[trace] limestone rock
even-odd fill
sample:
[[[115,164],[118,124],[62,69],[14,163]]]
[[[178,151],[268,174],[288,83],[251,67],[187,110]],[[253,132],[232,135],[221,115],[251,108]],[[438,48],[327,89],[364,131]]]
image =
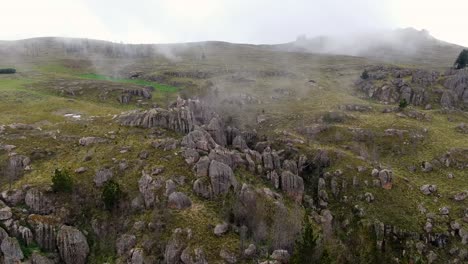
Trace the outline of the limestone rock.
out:
[[[8,237],[4,239],[3,240],[0,247],[5,259],[5,263],[20,263],[20,262],[24,257],[24,256],[19,243],[17,239],[12,237]]]
[[[101,169],[95,173],[94,182],[97,187],[102,187],[108,181],[112,179],[113,175],[113,173],[111,169],[103,168],[105,169]]]
[[[37,188],[32,188],[27,191],[25,197],[25,202],[32,212],[40,214],[46,214],[51,213],[54,209],[52,201],[40,190]]]
[[[168,200],[168,207],[172,209],[177,209],[181,210],[182,209],[186,209],[191,207],[192,203],[189,197],[183,193],[181,192],[174,192],[170,194]]]
[[[14,189],[10,190],[7,190],[2,192],[1,194],[1,198],[8,204],[12,206],[15,206],[23,202],[25,197],[25,192],[21,189]]]
[[[96,137],[84,137],[79,140],[79,144],[82,146],[88,146],[100,143],[106,143],[107,141],[107,139]]]
[[[123,234],[117,239],[116,244],[117,254],[120,256],[126,256],[130,254],[130,250],[136,245],[136,237],[135,235],[127,234]]]
[[[225,261],[230,264],[238,263],[237,262],[237,258],[234,254],[223,248],[224,249],[221,249],[219,256]]]
[[[428,195],[435,193],[437,190],[437,186],[435,185],[427,184],[420,186],[420,190],[423,194]]]
[[[44,250],[52,251],[56,249],[57,226],[61,223],[57,217],[49,215],[38,215],[32,214],[28,216],[28,223],[32,228],[36,243]]]
[[[63,225],[60,229],[57,234],[57,246],[61,259],[67,264],[85,264],[87,257],[89,253],[89,247],[86,238],[81,231],[73,227],[69,226]]]
[[[150,208],[154,206],[154,204],[156,201],[156,195],[155,191],[160,187],[156,181],[149,175],[144,172],[142,172],[142,176],[139,180],[138,182],[139,190],[143,198],[144,202],[146,208]]]
[[[181,145],[186,148],[194,149],[208,152],[212,149],[216,147],[217,144],[213,139],[209,133],[204,130],[200,128],[197,128],[193,131],[192,131],[185,136],[182,140]]]
[[[204,177],[208,176],[208,172],[210,165],[210,159],[206,156],[202,156],[198,161],[195,166],[195,170],[197,178],[198,177]]]
[[[214,196],[218,196],[218,195],[227,193],[232,188],[237,188],[237,180],[236,180],[232,170],[229,166],[223,163],[219,162],[213,159],[210,164],[209,171],[209,176],[211,180],[211,184]]]
[[[214,230],[214,234],[217,236],[221,236],[227,232],[229,228],[229,224],[225,222],[224,223],[218,224],[215,226]]]
[[[208,199],[211,199],[213,195],[213,194],[210,182],[208,178],[200,178],[194,181],[193,188],[194,193],[201,197]]]
[[[304,183],[302,178],[288,171],[283,171],[281,175],[281,189],[297,202],[300,203],[302,200],[304,192]]]
[[[278,250],[274,250],[270,257],[272,259],[280,263],[285,263],[283,264],[289,263],[290,255],[288,251],[286,250],[276,249]]]
[[[186,230],[182,230],[181,228],[178,228],[174,230],[170,240],[169,241],[166,246],[164,256],[165,262],[168,264],[178,264],[180,263],[181,255],[183,251],[187,246],[188,241],[190,238],[190,234],[191,233]]]

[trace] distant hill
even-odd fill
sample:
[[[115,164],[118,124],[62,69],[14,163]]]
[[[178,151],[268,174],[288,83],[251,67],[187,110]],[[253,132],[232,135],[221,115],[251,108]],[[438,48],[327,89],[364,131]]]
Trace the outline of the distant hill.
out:
[[[332,37],[324,36],[311,38],[299,37],[296,41],[284,44],[274,45],[273,48],[278,50],[300,52],[336,54],[359,56],[391,63],[426,65],[434,67],[443,67],[450,66],[463,47],[458,45],[439,40],[430,35],[428,31],[424,30],[419,31],[413,28],[401,29],[363,34],[350,37]]]

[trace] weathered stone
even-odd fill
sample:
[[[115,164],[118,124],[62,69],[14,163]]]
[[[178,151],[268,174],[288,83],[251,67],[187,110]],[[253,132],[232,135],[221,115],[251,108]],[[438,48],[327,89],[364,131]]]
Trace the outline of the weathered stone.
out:
[[[239,135],[235,137],[232,143],[233,148],[238,149],[236,150],[242,151],[249,148],[248,147],[247,144],[244,139],[241,135]]]
[[[144,172],[142,172],[142,177],[140,178],[138,182],[139,190],[141,194],[143,197],[144,203],[146,208],[150,208],[154,206],[154,204],[156,201],[156,195],[155,191],[160,187],[157,182],[156,180],[155,180],[149,175]]]
[[[59,219],[54,216],[50,216],[44,215],[46,216],[31,214],[28,218],[28,223],[32,228],[34,235],[35,240],[39,247],[45,250],[51,251],[55,250],[56,246],[56,239],[57,227],[59,224]]]
[[[67,264],[85,264],[87,257],[89,253],[89,247],[86,238],[81,231],[73,227],[69,226],[63,225],[60,229],[57,234],[57,246],[61,259]]]
[[[244,256],[248,258],[249,258],[253,257],[256,253],[257,248],[256,247],[254,244],[250,244],[244,251]]]
[[[464,191],[463,191],[454,195],[453,199],[456,201],[464,201],[468,196],[468,191],[466,190]]]
[[[270,257],[272,259],[280,263],[285,263],[283,264],[289,263],[290,255],[288,251],[286,250],[276,249],[278,250],[274,250]]]
[[[186,148],[199,150],[208,152],[212,149],[214,149],[217,145],[217,144],[213,139],[209,133],[204,130],[200,128],[198,128],[193,131],[192,131],[188,134],[182,139],[181,145]]]
[[[15,206],[23,202],[25,197],[25,192],[21,189],[14,189],[10,190],[7,190],[2,192],[1,194],[1,198],[8,204],[12,206]]]
[[[174,230],[170,240],[169,241],[166,246],[164,256],[165,262],[168,264],[179,264],[180,262],[181,255],[183,251],[187,246],[188,241],[190,238],[190,234],[188,231],[178,228]]]
[[[30,209],[33,213],[43,214],[47,214],[52,212],[54,209],[52,201],[41,191],[37,188],[32,188],[27,191],[25,197],[25,202],[26,204]]]
[[[385,189],[390,189],[392,188],[393,180],[393,174],[391,170],[390,170],[385,169],[380,171],[378,176],[380,181],[381,186]]]
[[[433,193],[437,192],[437,186],[435,185],[425,184],[420,187],[420,190],[423,194],[428,195],[432,194]]]
[[[19,243],[16,238],[10,237],[8,237],[4,239],[3,240],[0,247],[2,252],[4,256],[4,262],[7,263],[20,263],[20,262],[24,257],[24,256]]]
[[[101,169],[95,173],[94,182],[97,187],[101,187],[108,181],[112,179],[113,175],[113,173],[111,169],[103,168],[105,169]]]
[[[198,161],[195,166],[195,170],[197,178],[198,177],[204,177],[208,176],[208,172],[210,165],[210,159],[206,156],[202,156]]]
[[[302,202],[302,200],[304,192],[304,183],[302,178],[288,171],[283,171],[281,175],[281,189],[285,192],[298,203]]]
[[[174,150],[176,149],[179,142],[175,139],[171,138],[167,138],[163,139],[159,139],[153,142],[152,145],[153,147],[164,150],[165,151]]]
[[[144,262],[145,260],[144,253],[143,249],[139,248],[135,248],[137,249],[132,249],[130,253],[131,253],[130,262],[129,264],[143,264],[146,262]]]
[[[107,139],[96,137],[84,137],[79,140],[79,144],[82,146],[88,146],[100,143],[106,143],[107,141]]]
[[[207,131],[209,132],[216,143],[222,146],[226,146],[227,144],[227,140],[225,132],[224,126],[220,118],[216,117],[215,117],[210,120],[210,121],[206,128]]]
[[[40,254],[39,252],[35,251],[34,251],[31,256],[30,258],[31,260],[31,264],[55,264],[55,261],[46,257],[46,256]]]
[[[200,178],[196,180],[195,181],[193,185],[193,190],[197,195],[207,199],[211,199],[213,195],[213,194],[210,182],[208,178]]]
[[[189,148],[187,149],[185,149],[182,154],[187,164],[191,165],[199,161],[200,155],[197,150]]]
[[[128,256],[130,255],[130,251],[136,244],[136,237],[135,235],[127,234],[123,234],[118,238],[116,242],[116,246],[117,254],[120,256]]]
[[[238,263],[237,262],[237,258],[234,254],[227,250],[223,248],[224,249],[221,249],[219,256],[226,262],[230,264]]]
[[[168,207],[172,209],[177,209],[181,210],[182,209],[186,209],[191,207],[192,203],[189,197],[183,193],[181,192],[174,192],[170,194],[168,200]]]
[[[214,234],[217,236],[221,236],[227,232],[229,228],[229,224],[225,222],[224,223],[218,224],[215,226],[214,230]]]
[[[171,180],[167,180],[165,184],[166,186],[165,196],[168,196],[174,192],[175,192],[176,188],[176,185],[174,181],[170,179]]]
[[[235,177],[231,168],[225,164],[217,161],[213,159],[210,164],[209,171],[209,177],[210,175],[212,189],[215,196],[227,193],[232,188],[237,188],[237,181]]]

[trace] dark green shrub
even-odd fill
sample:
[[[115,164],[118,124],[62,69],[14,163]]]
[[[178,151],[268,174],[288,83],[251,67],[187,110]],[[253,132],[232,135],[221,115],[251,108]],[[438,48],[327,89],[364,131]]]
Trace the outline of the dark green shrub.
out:
[[[71,176],[66,169],[55,169],[54,174],[52,177],[52,188],[54,192],[71,192],[73,187],[73,180]]]
[[[407,103],[406,99],[401,99],[403,100],[400,100],[399,104],[399,108],[402,109],[406,108],[408,105],[408,101]]]
[[[4,69],[0,69],[0,74],[12,74],[16,73],[16,69],[10,68],[2,68]]]
[[[468,63],[468,49],[463,49],[457,58],[454,64],[454,67],[457,69],[462,69],[466,67]]]
[[[104,186],[102,193],[102,199],[105,205],[106,209],[111,210],[118,202],[122,194],[120,187],[118,183],[111,180],[107,182]]]
[[[302,234],[298,239],[295,244],[294,252],[291,259],[291,263],[294,264],[311,263],[314,257],[316,245],[316,238],[314,234],[312,225],[307,212],[306,212],[304,216]]]
[[[361,75],[360,78],[365,80],[369,78],[369,75],[367,70],[364,70]]]

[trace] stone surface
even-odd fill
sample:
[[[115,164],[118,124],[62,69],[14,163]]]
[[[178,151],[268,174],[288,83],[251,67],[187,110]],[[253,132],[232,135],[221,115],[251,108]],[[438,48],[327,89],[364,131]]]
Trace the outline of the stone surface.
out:
[[[86,238],[81,231],[73,227],[69,226],[63,225],[59,230],[57,234],[57,246],[60,256],[64,263],[69,264],[85,264],[90,250],[87,242]]]
[[[168,200],[168,207],[172,209],[180,209],[178,210],[190,208],[192,205],[192,203],[189,197],[185,194],[181,192],[174,192],[170,194]]]
[[[229,166],[223,163],[219,162],[213,159],[210,164],[209,171],[209,176],[211,180],[211,184],[214,197],[215,196],[229,192],[230,189],[237,187],[237,180],[236,180],[232,170]]]

